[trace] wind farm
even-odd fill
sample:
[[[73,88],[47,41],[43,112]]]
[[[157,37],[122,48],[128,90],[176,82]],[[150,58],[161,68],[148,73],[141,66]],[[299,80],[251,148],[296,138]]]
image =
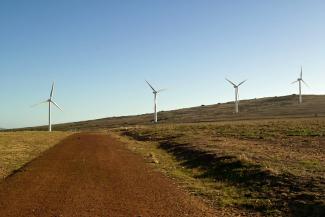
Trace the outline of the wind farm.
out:
[[[0,1],[0,21],[1,25],[0,44],[0,217],[236,217],[325,217],[325,69],[325,28],[325,1],[172,1],[68,1]]]
[[[109,139],[117,139],[125,144],[127,148],[138,155],[146,158],[149,163],[154,163],[157,169],[167,171],[174,178],[185,184],[185,188],[191,188],[196,194],[200,194],[206,200],[216,203],[217,208],[222,202],[228,216],[234,215],[269,216],[269,212],[276,212],[281,216],[285,215],[306,216],[301,214],[306,209],[294,201],[303,194],[307,198],[315,198],[303,200],[308,206],[313,208],[306,213],[312,216],[321,216],[323,212],[324,190],[323,186],[324,162],[325,109],[325,95],[302,95],[302,84],[308,85],[303,80],[302,67],[299,78],[292,84],[299,83],[299,94],[285,96],[244,99],[239,99],[239,89],[247,80],[236,83],[226,78],[227,82],[233,86],[235,94],[234,101],[166,111],[159,111],[157,104],[158,95],[166,89],[156,89],[152,84],[145,80],[153,94],[153,112],[147,114],[118,117],[113,117],[69,123],[55,124],[52,142],[45,146],[35,146],[41,151],[34,153],[33,149],[15,153],[19,156],[27,152],[36,158],[43,151],[51,147],[61,146],[60,139],[71,141],[63,144],[68,146],[75,138],[87,141],[100,141],[102,136],[109,134]],[[4,131],[3,136],[9,138],[13,141],[20,140],[15,137],[31,135],[33,139],[41,131],[40,138],[44,139],[44,131],[52,132],[51,106],[53,105],[62,111],[61,107],[54,101],[54,83],[53,81],[49,98],[33,106],[48,103],[48,126],[23,128]],[[3,169],[2,176],[10,175],[17,161],[11,160],[13,162]],[[217,190],[223,192],[218,198],[219,203],[211,193]],[[208,216],[216,211],[211,210],[207,213],[201,210],[199,215]],[[292,192],[289,186],[297,185],[300,190]],[[22,165],[34,158],[27,158],[17,163]],[[226,193],[229,183],[235,184],[231,188],[232,193]],[[299,143],[299,147],[287,146],[286,143]],[[173,208],[168,215],[173,215],[178,212]],[[292,203],[293,209],[288,209],[287,203]],[[234,206],[239,209],[235,212],[229,208]],[[237,165],[234,172],[231,168],[233,163]],[[291,162],[284,165],[280,162],[287,160]],[[195,178],[199,175],[206,177],[206,173],[208,178]],[[213,169],[219,164],[223,165],[218,169]],[[312,183],[313,187],[307,187],[307,183]],[[219,169],[226,170],[220,174]],[[278,199],[284,203],[277,204]],[[181,165],[182,170],[176,169]],[[250,188],[251,185],[260,187]],[[276,157],[269,157],[275,153]],[[191,162],[196,162],[194,167]],[[192,183],[193,179],[199,180]],[[215,180],[220,180],[217,185]],[[229,179],[229,173],[233,178]],[[314,188],[319,189],[315,193]],[[229,160],[218,160],[224,158]],[[193,168],[198,171],[194,173]],[[290,156],[285,153],[290,152]],[[255,208],[245,208],[251,206]]]

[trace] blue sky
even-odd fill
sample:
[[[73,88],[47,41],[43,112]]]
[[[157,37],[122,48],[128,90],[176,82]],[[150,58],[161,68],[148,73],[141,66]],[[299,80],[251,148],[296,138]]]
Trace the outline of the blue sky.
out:
[[[47,124],[47,105],[31,108],[32,104],[48,98],[51,82],[56,81],[55,101],[63,107],[64,113],[54,109],[53,120],[57,123],[91,119],[112,116],[146,113],[152,112],[152,94],[143,79],[148,79],[156,88],[169,88],[159,96],[159,111],[229,101],[233,100],[233,88],[224,80],[225,76],[234,81],[249,80],[240,90],[240,98],[249,98],[291,94],[297,92],[297,86],[289,84],[298,77],[301,64],[303,67],[305,80],[310,84],[311,88],[304,88],[305,94],[325,94],[325,88],[325,0],[272,0],[268,1],[248,0],[120,0],[114,1],[104,0],[1,0],[0,5],[0,101],[0,127],[9,128]]]

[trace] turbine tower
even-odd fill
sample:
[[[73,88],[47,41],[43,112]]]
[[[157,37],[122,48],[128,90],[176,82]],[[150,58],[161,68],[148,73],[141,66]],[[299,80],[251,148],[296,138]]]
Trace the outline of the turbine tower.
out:
[[[299,104],[302,104],[302,81],[308,88],[308,84],[303,80],[302,75],[302,67],[301,65],[300,77],[295,81],[291,83],[293,84],[298,82],[299,84]]]
[[[232,85],[233,85],[233,86],[235,90],[235,113],[238,114],[239,112],[239,86],[243,84],[243,83],[247,81],[248,80],[245,80],[241,82],[237,85],[233,82],[226,78],[227,81]]]
[[[49,114],[48,121],[49,121],[48,126],[48,131],[50,132],[52,131],[51,116],[51,104],[52,104],[62,111],[63,111],[58,104],[53,101],[54,84],[54,83],[53,81],[51,90],[50,94],[50,98],[48,100],[44,101],[32,106],[33,107],[34,107],[41,104],[46,103],[48,103]]]
[[[158,93],[159,93],[165,90],[166,89],[161,89],[157,91],[158,90],[154,89],[152,85],[146,80],[145,80],[146,82],[152,90],[154,95],[154,123],[157,123],[158,122],[157,113],[157,97]]]

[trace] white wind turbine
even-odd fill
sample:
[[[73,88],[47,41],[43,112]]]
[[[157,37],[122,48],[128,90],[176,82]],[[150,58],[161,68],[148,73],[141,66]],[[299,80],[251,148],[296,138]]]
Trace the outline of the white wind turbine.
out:
[[[49,111],[49,115],[48,120],[49,122],[48,127],[48,131],[50,132],[52,131],[51,118],[51,104],[55,105],[56,107],[62,111],[64,111],[58,106],[60,105],[58,105],[54,102],[52,98],[53,98],[54,87],[54,83],[53,81],[51,90],[50,94],[50,98],[48,100],[44,101],[32,106],[33,107],[34,107],[41,104],[46,103],[48,103],[49,109],[48,107]]]
[[[226,78],[226,79],[235,89],[235,113],[237,114],[239,111],[239,86],[243,84],[243,83],[247,81],[248,80],[245,80],[241,82],[237,85],[231,81]]]
[[[308,84],[303,80],[302,75],[302,67],[301,65],[300,77],[295,81],[291,83],[293,84],[298,82],[299,84],[299,104],[303,103],[302,102],[302,81],[308,88]]]
[[[167,89],[165,89],[155,90],[151,84],[146,80],[145,80],[146,82],[152,90],[154,95],[154,123],[157,123],[158,122],[157,115],[157,97],[158,93],[162,92],[163,91]]]

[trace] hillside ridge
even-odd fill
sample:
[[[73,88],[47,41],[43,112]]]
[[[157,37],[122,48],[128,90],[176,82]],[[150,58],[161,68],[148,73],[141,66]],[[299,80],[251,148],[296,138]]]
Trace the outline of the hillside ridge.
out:
[[[298,104],[298,95],[292,94],[294,95],[278,96],[241,100],[239,108],[240,114],[234,114],[234,102],[232,101],[224,103],[220,103],[211,105],[204,105],[167,111],[159,111],[158,116],[159,123],[187,123],[210,122],[222,121],[243,120],[265,119],[280,118],[311,117],[325,117],[325,95],[303,95],[303,104]],[[147,125],[152,123],[153,119],[152,113],[146,113],[148,114],[133,115],[127,116],[109,117],[91,120],[90,120],[59,124],[55,125],[56,130],[71,130],[90,129],[107,128],[124,127],[138,125]],[[29,130],[45,130],[46,126],[25,128]]]

